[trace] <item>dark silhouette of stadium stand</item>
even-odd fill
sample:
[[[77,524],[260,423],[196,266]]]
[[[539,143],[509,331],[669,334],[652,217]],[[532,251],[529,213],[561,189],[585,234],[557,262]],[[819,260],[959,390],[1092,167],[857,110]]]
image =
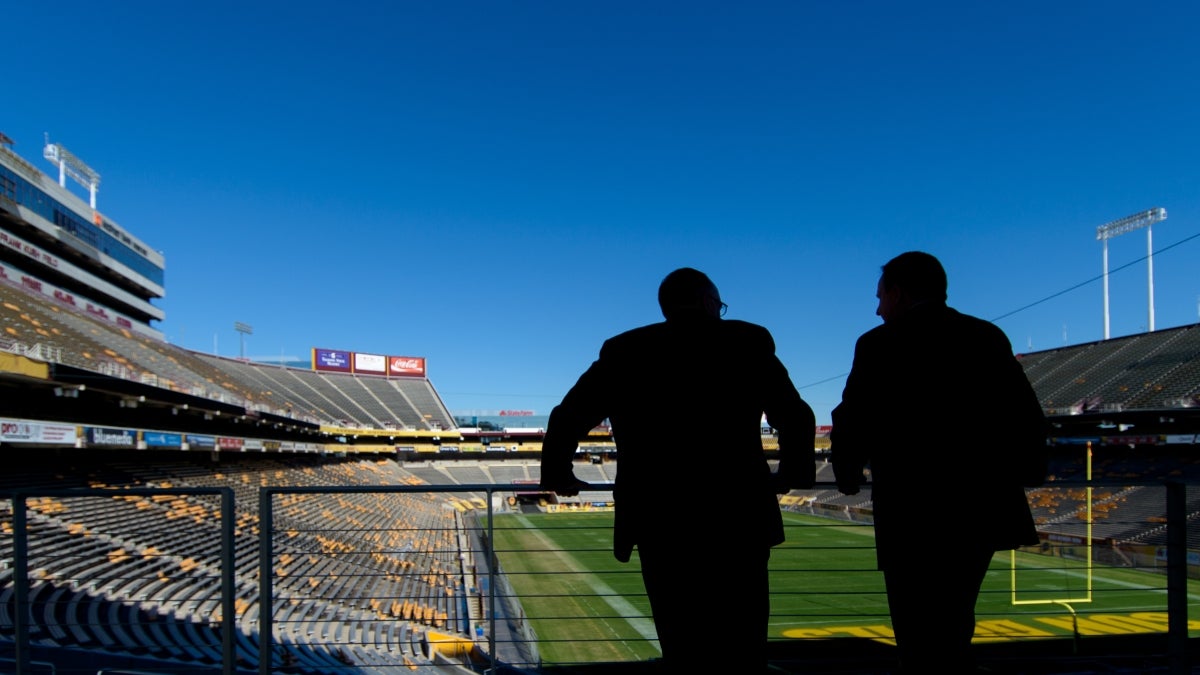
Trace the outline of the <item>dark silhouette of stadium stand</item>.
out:
[[[1182,337],[1183,333],[1178,330],[1158,335],[1142,334],[1100,343],[1090,352],[1090,363],[1085,367],[1074,371],[1074,378],[1049,395],[1057,399],[1089,400],[1100,409],[1121,409],[1135,395],[1151,385],[1152,381],[1162,376],[1162,366],[1155,367],[1155,362],[1149,358],[1158,352],[1169,348],[1172,342]]]
[[[1158,353],[1154,364],[1145,364],[1146,368],[1162,369],[1159,373],[1147,373],[1148,378],[1153,376],[1153,382],[1131,397],[1125,405],[1129,408],[1177,407],[1184,404],[1200,406],[1200,325],[1173,330],[1178,336],[1167,348]]]
[[[1125,410],[1179,408],[1198,403],[1195,399],[1200,387],[1200,323],[1175,328],[1019,355],[1019,359],[1044,408],[1051,414],[1063,415],[1079,412],[1082,405],[1097,409],[1121,407]]]
[[[1182,339],[1187,334],[1182,331],[1172,331],[1165,335],[1149,335],[1126,340],[1124,348],[1098,364],[1093,371],[1086,376],[1094,382],[1094,389],[1088,396],[1098,399],[1102,409],[1128,406],[1134,397],[1155,388],[1154,381],[1159,380],[1165,375],[1161,354],[1169,354],[1174,343]],[[1179,362],[1168,357],[1168,361],[1173,365]]]
[[[1090,389],[1083,374],[1093,366],[1108,356],[1116,347],[1117,343],[1109,341],[1093,343],[1085,347],[1069,350],[1053,369],[1043,372],[1033,372],[1027,368],[1026,374],[1038,395],[1043,407],[1050,410],[1059,409],[1065,413],[1071,406],[1084,399]]]
[[[1083,457],[1058,457],[1053,464],[1053,476],[1049,485],[1027,491],[1039,532],[1052,536],[1063,535],[1082,542],[1089,532],[1095,543],[1091,551],[1097,562],[1128,567],[1129,561],[1121,549],[1122,545],[1164,545],[1168,543],[1166,527],[1165,492],[1162,486],[1143,484],[1147,478],[1172,479],[1183,481],[1192,487],[1200,477],[1200,462],[1185,455],[1152,456],[1143,449],[1100,447],[1093,468],[1093,479],[1112,484],[1094,488],[1090,498],[1085,487],[1068,485],[1072,481],[1082,481],[1085,477]],[[1200,488],[1187,487],[1185,509],[1189,523],[1200,517]],[[1190,550],[1200,546],[1200,531],[1188,526],[1185,542]],[[1125,479],[1138,485],[1120,485]],[[1091,503],[1091,523],[1089,528],[1088,507]]]

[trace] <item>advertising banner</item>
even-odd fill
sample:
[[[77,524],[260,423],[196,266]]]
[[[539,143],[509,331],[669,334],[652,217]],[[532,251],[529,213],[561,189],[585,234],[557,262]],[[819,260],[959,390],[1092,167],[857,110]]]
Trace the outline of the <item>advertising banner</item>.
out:
[[[388,373],[391,375],[424,377],[426,374],[426,367],[425,358],[421,357],[393,356],[388,359]]]
[[[217,437],[216,441],[218,450],[241,450],[243,446],[243,439],[230,437]]]
[[[153,432],[147,431],[142,433],[142,438],[143,442],[147,448],[160,448],[181,449],[183,442],[183,434],[173,433]]]
[[[137,438],[136,432],[131,429],[120,429],[97,427],[85,427],[85,439],[88,446],[103,447],[125,447],[132,448],[136,446]]]
[[[385,357],[381,355],[353,353],[354,361],[354,372],[381,375],[385,375],[387,371]]]
[[[322,371],[345,372],[351,372],[351,352],[339,350],[334,350],[314,348],[313,353],[312,366],[314,370]]]
[[[74,445],[77,437],[77,427],[70,425],[3,419],[0,423],[0,442],[21,443],[49,443]]]
[[[399,356],[389,356],[340,350],[313,348],[312,353],[312,368],[317,371],[322,371],[392,376],[426,377],[426,361],[425,357]]]
[[[1123,435],[1119,436],[1111,436],[1103,437],[1103,445],[1127,445],[1131,446],[1138,445],[1159,445],[1160,436],[1155,435]]]
[[[210,435],[186,434],[186,443],[189,449],[214,449],[216,446],[216,438]]]

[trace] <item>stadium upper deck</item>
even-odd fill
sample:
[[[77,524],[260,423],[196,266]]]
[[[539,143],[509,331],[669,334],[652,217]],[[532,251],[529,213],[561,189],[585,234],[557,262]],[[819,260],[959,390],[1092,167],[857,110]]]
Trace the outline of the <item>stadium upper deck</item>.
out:
[[[455,422],[425,377],[363,378],[247,363],[200,354],[166,344],[162,333],[150,324],[165,317],[151,301],[164,296],[164,257],[95,208],[95,195],[100,176],[59,145],[47,143],[44,155],[60,169],[58,182],[12,151],[10,139],[0,136],[0,315],[2,350],[33,358],[33,363],[15,363],[6,369],[19,372],[17,385],[25,394],[12,397],[0,415],[10,419],[22,415],[46,422],[80,422],[67,413],[97,422],[121,418],[138,430],[151,431],[147,425],[172,422],[167,431],[193,431],[211,437],[218,417],[275,417],[285,429],[326,427],[337,438],[342,430],[378,429],[389,433],[451,429]],[[71,177],[91,193],[90,203],[67,190],[66,177]],[[38,392],[55,391],[57,399],[37,408]],[[155,410],[170,409],[178,420],[156,420]],[[197,424],[177,412],[190,409],[202,411]],[[140,420],[126,414],[141,403]],[[63,405],[64,391],[80,405]],[[210,429],[180,427],[185,422]]]
[[[0,275],[34,292],[76,307],[101,320],[144,334],[163,337],[149,322],[164,319],[165,313],[150,301],[164,296],[164,257],[95,208],[94,191],[100,177],[59,145],[47,143],[45,155],[59,165],[60,178],[57,182],[11,150],[8,137],[0,135]],[[89,184],[94,196],[91,205],[70,192],[64,183],[67,176]]]

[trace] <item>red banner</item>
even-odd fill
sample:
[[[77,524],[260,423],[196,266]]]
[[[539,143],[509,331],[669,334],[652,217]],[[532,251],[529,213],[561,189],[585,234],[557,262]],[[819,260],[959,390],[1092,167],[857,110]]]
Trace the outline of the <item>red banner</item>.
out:
[[[388,372],[390,375],[411,376],[416,376],[423,377],[426,373],[425,357],[417,357],[393,356],[388,358]]]

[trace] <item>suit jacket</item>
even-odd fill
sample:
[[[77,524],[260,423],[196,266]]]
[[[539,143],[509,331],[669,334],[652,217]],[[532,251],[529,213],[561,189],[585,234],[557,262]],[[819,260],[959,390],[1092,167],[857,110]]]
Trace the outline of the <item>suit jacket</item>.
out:
[[[864,466],[870,469],[878,562],[881,568],[913,546],[928,542],[1004,550],[1039,543],[1024,489],[1042,484],[1047,470],[1047,422],[1036,396],[1004,333],[994,325],[935,302],[918,305],[894,320],[870,330],[859,338],[840,404],[832,411],[831,460],[839,488],[851,489],[862,479]]]
[[[547,490],[573,479],[572,460],[579,440],[607,418],[611,426],[619,460],[614,486],[614,553],[619,560],[628,561],[633,547],[650,536],[660,541],[694,544],[698,535],[721,549],[753,543],[768,547],[784,541],[776,490],[786,491],[779,481],[806,488],[813,484],[815,419],[812,409],[803,401],[775,353],[774,339],[764,327],[741,321],[692,316],[639,327],[606,340],[596,359],[551,413],[542,448],[541,484]],[[760,441],[763,414],[778,433],[781,452],[779,476],[773,478]],[[714,518],[691,519],[688,511],[702,505]]]

